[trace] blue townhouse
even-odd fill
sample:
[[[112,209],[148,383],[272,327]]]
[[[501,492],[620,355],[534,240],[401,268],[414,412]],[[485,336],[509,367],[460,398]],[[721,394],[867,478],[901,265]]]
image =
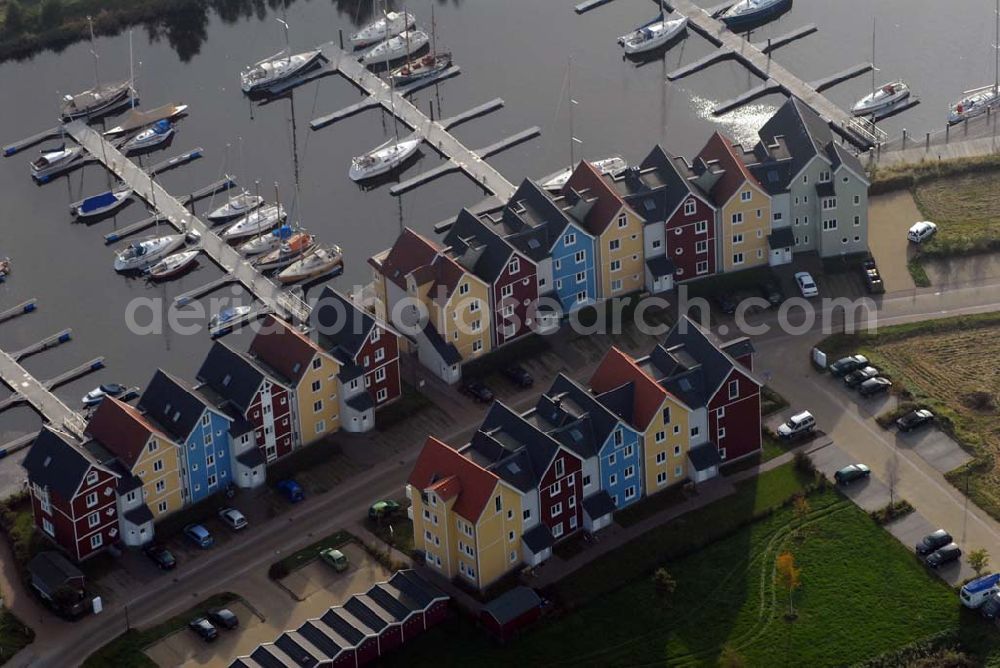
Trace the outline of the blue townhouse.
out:
[[[538,293],[540,298],[549,297],[558,301],[564,314],[596,302],[597,290],[595,238],[566,213],[562,197],[551,195],[531,180],[525,179],[500,213],[483,215],[482,220],[492,223],[497,231],[512,245],[531,259],[537,266]]]
[[[176,442],[183,444],[180,464],[182,481],[186,503],[196,503],[235,483],[233,472],[230,437],[233,421],[224,411],[211,404],[207,398],[180,380],[158,369],[138,403],[138,409],[156,420]]]

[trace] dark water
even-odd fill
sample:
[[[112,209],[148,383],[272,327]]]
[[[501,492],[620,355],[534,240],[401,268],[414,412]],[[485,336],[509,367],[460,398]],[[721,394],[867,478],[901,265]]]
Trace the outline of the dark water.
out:
[[[711,46],[693,32],[660,60],[639,66],[623,61],[615,37],[652,16],[656,7],[647,0],[620,0],[581,17],[572,12],[574,0],[449,0],[436,3],[439,45],[453,51],[462,76],[414,96],[415,104],[426,110],[431,99],[448,116],[498,96],[507,101],[505,109],[457,128],[456,134],[473,148],[533,125],[542,126],[542,136],[490,160],[511,181],[552,172],[569,161],[569,136],[564,95],[568,58],[572,56],[578,158],[618,153],[637,160],[658,140],[675,152],[692,155],[715,128],[747,141],[782,99],[771,96],[719,120],[709,117],[712,105],[760,83],[737,64],[724,62],[676,84],[664,84],[666,73],[709,52]],[[346,178],[350,158],[391,136],[391,122],[380,111],[369,111],[318,132],[309,131],[308,120],[359,100],[359,92],[342,78],[331,77],[300,87],[292,97],[262,106],[251,105],[239,92],[237,73],[246,64],[278,51],[284,43],[270,2],[222,1],[217,11],[174,14],[159,26],[133,30],[139,87],[146,109],[168,102],[187,102],[191,110],[170,150],[147,159],[147,164],[199,145],[206,149],[205,159],[162,176],[163,186],[181,195],[220,177],[227,143],[232,146],[226,168],[247,185],[258,179],[268,197],[278,181],[282,199],[306,228],[345,249],[348,270],[334,283],[343,288],[369,279],[366,257],[390,244],[404,223],[429,234],[432,224],[481,199],[483,192],[463,175],[450,176],[395,199],[385,186],[364,192]],[[134,202],[113,219],[89,227],[71,223],[66,204],[105,188],[108,177],[94,165],[41,188],[32,184],[26,167],[35,150],[0,161],[0,254],[13,257],[16,272],[0,289],[0,308],[33,296],[40,299],[40,312],[0,326],[0,347],[12,351],[64,327],[74,327],[75,342],[27,360],[26,367],[43,379],[99,354],[107,357],[108,369],[57,391],[73,404],[99,380],[143,385],[158,365],[191,378],[210,344],[207,336],[133,336],[124,327],[125,304],[138,296],[169,299],[220,274],[206,259],[198,271],[162,287],[114,274],[111,249],[102,244],[105,232],[145,216],[143,205]],[[924,104],[884,124],[892,135],[906,127],[916,134],[942,127],[947,103],[963,90],[992,81],[992,0],[964,0],[948,3],[946,15],[928,1],[797,0],[791,12],[753,37],[762,40],[813,21],[821,31],[776,53],[776,59],[809,81],[871,58],[872,15],[878,13],[880,79],[905,77]],[[88,45],[80,43],[60,53],[44,53],[24,62],[0,64],[0,89],[6,92],[0,114],[3,144],[54,125],[58,94],[89,87],[93,72]],[[338,28],[348,32],[370,12],[369,2],[360,13],[356,2],[296,1],[286,8],[294,49],[336,39]],[[97,40],[104,79],[128,77],[128,35]],[[37,418],[27,409],[0,415],[0,440],[36,426]],[[831,90],[830,97],[847,106],[871,88],[867,75]],[[440,158],[427,148],[407,176],[440,164]],[[407,5],[429,29],[430,0],[416,0]],[[295,189],[294,164],[298,163],[299,189]]]

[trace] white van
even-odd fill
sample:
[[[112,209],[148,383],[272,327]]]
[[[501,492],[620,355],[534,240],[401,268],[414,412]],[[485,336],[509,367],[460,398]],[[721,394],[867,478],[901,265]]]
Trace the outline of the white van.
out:
[[[815,418],[807,411],[803,411],[794,415],[787,421],[778,427],[777,432],[778,436],[783,439],[792,439],[812,432],[815,426]]]
[[[992,595],[1000,590],[1000,572],[983,576],[971,581],[962,587],[960,593],[960,597],[962,604],[969,608],[978,608],[986,602]]]

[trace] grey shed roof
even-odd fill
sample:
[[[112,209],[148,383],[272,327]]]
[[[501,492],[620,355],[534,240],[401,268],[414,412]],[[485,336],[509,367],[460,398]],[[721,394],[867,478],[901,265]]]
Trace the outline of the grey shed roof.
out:
[[[604,489],[587,497],[583,502],[583,506],[584,510],[590,518],[595,519],[600,518],[613,513],[616,509],[614,501]]]
[[[489,615],[502,625],[514,620],[529,611],[540,607],[541,599],[533,589],[525,586],[518,586],[490,602],[483,608],[483,612]]]
[[[669,276],[674,274],[676,268],[673,262],[664,255],[650,258],[645,263],[654,277]]]
[[[716,445],[712,443],[704,443],[689,450],[687,455],[692,464],[697,471],[704,471],[720,464],[721,460]]]
[[[153,521],[153,514],[147,505],[144,503],[130,510],[125,513],[125,519],[135,525],[141,525]]]
[[[423,333],[444,363],[451,365],[458,364],[462,361],[461,355],[455,346],[441,337],[433,323],[428,321],[423,330]]]
[[[782,228],[774,229],[772,233],[768,235],[768,244],[771,249],[777,249],[789,247],[794,245],[794,234],[790,228],[786,227]]]
[[[345,401],[346,404],[353,409],[359,412],[363,412],[374,408],[374,401],[369,392],[366,390],[361,392],[357,395]]]
[[[205,398],[198,394],[185,382],[158,368],[137,404],[139,410],[151,416],[171,437],[183,444],[200,420],[205,410],[211,408],[217,411]]]
[[[68,442],[64,436],[48,427],[42,427],[21,465],[27,470],[29,480],[35,484],[52,489],[67,501],[71,500],[90,467],[96,464],[83,450]]]
[[[552,546],[554,541],[551,531],[547,525],[540,523],[540,524],[526,532],[522,536],[522,541],[533,553],[537,554],[543,550]]]
[[[27,568],[34,582],[49,596],[65,584],[68,580],[80,578],[84,578],[84,574],[64,556],[60,553],[55,551],[44,551],[36,555],[28,564]]]
[[[319,334],[319,341],[321,346],[332,353],[340,353],[338,357],[344,356],[353,361],[361,349],[376,324],[376,320],[353,302],[329,287],[325,287],[315,308],[310,317],[311,323]]]

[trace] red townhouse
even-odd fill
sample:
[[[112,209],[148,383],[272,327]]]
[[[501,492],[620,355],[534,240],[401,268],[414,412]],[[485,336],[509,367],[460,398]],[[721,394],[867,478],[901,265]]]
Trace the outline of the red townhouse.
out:
[[[197,389],[214,402],[223,412],[236,412],[253,426],[255,441],[269,463],[289,454],[300,441],[295,431],[294,398],[289,381],[279,376],[276,371],[268,368],[261,362],[234,350],[220,341],[216,341],[195,377],[201,385]]]
[[[312,315],[312,325],[318,332],[320,345],[341,362],[341,381],[348,395],[362,386],[376,409],[395,400],[401,395],[401,379],[399,361],[399,334],[384,322],[375,318],[337,291],[326,286]]]
[[[449,253],[462,267],[471,272],[488,284],[491,289],[491,311],[493,315],[491,326],[494,336],[494,345],[501,346],[532,331],[535,306],[538,299],[537,268],[535,264],[486,224],[464,208],[447,233],[443,243],[449,248]]]
[[[43,427],[30,449],[22,465],[26,470],[35,524],[42,534],[60,546],[75,560],[81,561],[101,551],[119,540],[119,529],[116,488],[119,476],[99,463],[83,446],[78,445],[68,436],[48,427]]]

